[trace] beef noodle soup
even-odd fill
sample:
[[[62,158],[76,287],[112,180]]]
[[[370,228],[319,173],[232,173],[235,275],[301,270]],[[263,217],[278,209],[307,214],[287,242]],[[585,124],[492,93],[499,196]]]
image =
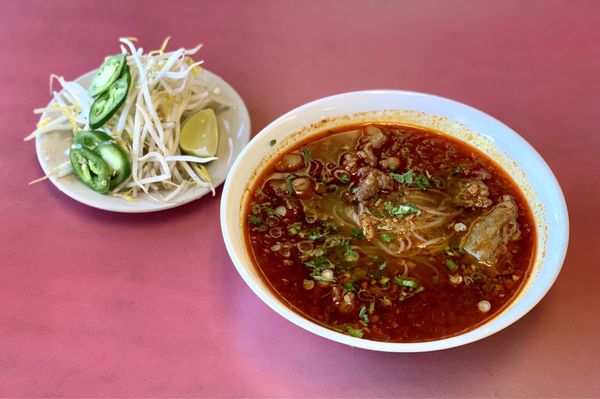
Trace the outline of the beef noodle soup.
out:
[[[528,277],[535,253],[535,232],[532,214],[522,193],[509,176],[488,157],[466,144],[440,133],[410,126],[369,124],[357,126],[348,126],[314,136],[281,155],[266,166],[251,188],[244,215],[246,245],[257,268],[272,290],[294,311],[328,328],[360,338],[396,342],[414,342],[440,339],[463,333],[491,319],[515,297]]]

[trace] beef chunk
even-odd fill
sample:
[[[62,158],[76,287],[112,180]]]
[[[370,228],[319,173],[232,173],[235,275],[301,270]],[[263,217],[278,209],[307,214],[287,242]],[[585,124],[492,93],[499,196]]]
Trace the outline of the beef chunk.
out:
[[[385,144],[387,140],[387,136],[378,128],[374,126],[367,126],[364,130],[363,135],[360,142],[366,146],[369,146],[375,149],[379,148]]]
[[[380,189],[389,190],[393,189],[394,185],[394,182],[392,178],[381,171],[377,169],[366,168],[362,168],[359,171],[359,175],[365,175],[360,181],[358,185],[358,189],[355,195],[358,201],[362,202],[370,199],[378,193]]]
[[[507,251],[507,245],[510,241],[518,239],[520,232],[519,226],[517,221],[518,211],[517,203],[508,195],[504,195],[499,203],[485,214],[477,218],[471,225],[468,231],[461,241],[461,247],[481,263],[490,267],[494,267],[497,262],[499,257]]]

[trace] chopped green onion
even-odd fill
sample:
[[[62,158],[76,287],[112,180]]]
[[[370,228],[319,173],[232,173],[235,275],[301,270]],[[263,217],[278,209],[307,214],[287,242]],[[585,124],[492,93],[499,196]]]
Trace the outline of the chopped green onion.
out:
[[[349,176],[345,174],[343,174],[338,176],[338,180],[342,182],[343,183],[348,183],[350,180]]]
[[[456,272],[454,271],[458,270],[458,265],[451,259],[447,259],[446,262],[446,264],[448,268],[451,272]]]
[[[251,224],[262,224],[263,222],[262,218],[258,215],[250,215],[248,218],[248,222]]]
[[[365,323],[369,323],[369,319],[366,306],[362,306],[359,312],[359,316]]]
[[[313,160],[313,158],[310,149],[307,147],[303,147],[302,150],[303,153],[306,161],[309,162]]]
[[[347,329],[347,333],[352,336],[354,337],[361,338],[364,336],[364,331],[360,329],[357,329],[352,327],[348,327]]]
[[[373,302],[371,302],[369,306],[369,310],[368,311],[370,315],[372,315],[375,309],[375,303]]]
[[[293,235],[297,235],[299,233],[298,229],[294,226],[290,226],[288,229],[288,232]]]
[[[287,175],[285,179],[287,187],[287,191],[291,194],[293,194],[294,193],[292,185],[292,180],[294,179],[294,175]]]
[[[409,279],[404,279],[399,277],[395,277],[392,282],[396,285],[417,289],[421,287],[419,283],[413,280]]]
[[[384,262],[379,265],[378,268],[380,270],[384,270],[386,268],[387,264],[388,263],[384,261]]]

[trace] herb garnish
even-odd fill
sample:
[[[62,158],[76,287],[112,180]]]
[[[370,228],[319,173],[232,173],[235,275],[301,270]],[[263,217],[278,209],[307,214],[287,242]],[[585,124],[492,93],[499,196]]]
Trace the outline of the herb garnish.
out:
[[[384,270],[386,268],[387,264],[388,263],[384,261],[384,262],[379,265],[378,268],[380,270]]]
[[[348,327],[347,329],[347,333],[352,336],[359,338],[362,338],[364,335],[364,331],[360,329],[357,329],[352,327]]]
[[[363,321],[368,324],[369,323],[369,319],[366,306],[362,306],[359,312],[359,316],[362,320]]]
[[[303,146],[302,151],[304,155],[304,159],[305,157],[306,162],[309,162],[313,160],[313,158],[310,150],[308,147],[304,147]]]
[[[287,187],[287,191],[291,194],[293,194],[294,193],[292,183],[293,178],[294,180],[294,175],[287,175],[285,178],[286,183]]]
[[[421,210],[410,204],[402,204],[397,206],[393,206],[389,201],[384,204],[384,209],[391,215],[403,218],[411,214],[416,214],[418,217],[422,212]]]
[[[380,238],[385,242],[389,243],[389,242],[393,241],[394,237],[394,235],[390,233],[383,233],[385,234],[381,234]]]
[[[252,224],[258,225],[263,223],[263,219],[258,215],[249,215],[248,220],[249,223]]]
[[[274,146],[276,144],[276,140],[274,139],[272,139],[269,144],[272,146]]]
[[[446,264],[448,268],[451,272],[454,272],[458,270],[458,265],[451,259],[447,259],[446,262]]]
[[[413,169],[409,169],[408,171],[402,174],[393,173],[393,172],[389,174],[395,181],[401,184],[413,184],[414,180],[414,171]]]
[[[421,286],[418,282],[414,280],[401,278],[399,277],[395,277],[392,282],[396,285],[403,286],[405,287],[418,289],[422,287]]]
[[[417,176],[415,180],[415,184],[422,190],[426,190],[430,188],[431,187],[431,183],[425,174],[421,174]]]
[[[346,174],[342,174],[338,176],[338,180],[343,183],[348,183],[350,180],[349,176]]]
[[[365,239],[365,236],[363,232],[360,228],[353,228],[351,232],[352,236],[357,239]]]
[[[350,291],[355,291],[356,289],[355,284],[352,282],[345,282],[343,286],[345,290]]]
[[[355,259],[358,258],[358,254],[352,248],[351,243],[350,245],[350,240],[346,239],[345,241],[344,239],[345,252],[345,256],[351,258]]]
[[[425,190],[431,187],[431,183],[428,178],[425,174],[420,174],[415,177],[415,172],[413,169],[409,169],[409,170],[402,174],[394,173],[393,172],[388,175],[394,179],[394,180],[400,184],[410,185],[414,184],[421,189]]]

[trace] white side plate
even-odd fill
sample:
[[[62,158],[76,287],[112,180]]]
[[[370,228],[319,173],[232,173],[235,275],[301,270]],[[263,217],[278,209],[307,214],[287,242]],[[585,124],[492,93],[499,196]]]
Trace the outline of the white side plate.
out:
[[[248,111],[243,101],[237,92],[226,82],[218,76],[205,69],[202,72],[203,78],[208,84],[209,88],[221,88],[221,96],[225,101],[233,106],[217,115],[220,137],[217,155],[218,159],[207,165],[215,187],[223,183],[230,167],[237,156],[248,142],[250,137],[250,121]],[[138,201],[130,202],[118,197],[96,193],[77,180],[74,174],[60,178],[55,176],[48,178],[58,189],[71,198],[92,207],[116,212],[135,213],[152,212],[171,208],[188,203],[210,193],[210,189],[205,187],[191,187],[173,200],[169,202],[157,201],[145,195],[138,196]],[[36,151],[39,162],[45,174],[57,166],[69,160],[66,151],[72,143],[72,133],[56,131],[36,136]],[[96,70],[89,72],[78,78],[76,82],[87,88]],[[47,114],[42,114],[41,119],[46,118]]]

